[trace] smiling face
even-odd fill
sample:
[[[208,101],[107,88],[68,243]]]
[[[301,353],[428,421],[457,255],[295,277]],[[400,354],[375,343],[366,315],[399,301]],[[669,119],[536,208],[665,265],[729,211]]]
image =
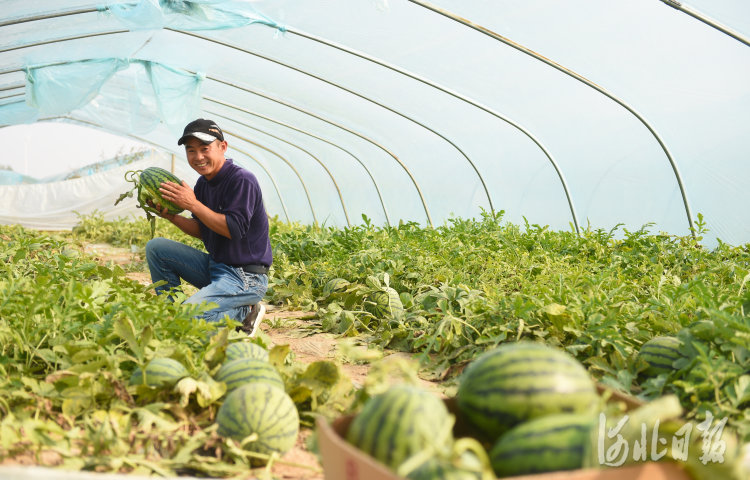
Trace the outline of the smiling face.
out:
[[[186,156],[191,167],[197,172],[208,180],[214,178],[225,162],[225,155],[227,148],[227,141],[215,140],[209,144],[205,144],[198,139],[193,137],[188,139],[185,143]]]

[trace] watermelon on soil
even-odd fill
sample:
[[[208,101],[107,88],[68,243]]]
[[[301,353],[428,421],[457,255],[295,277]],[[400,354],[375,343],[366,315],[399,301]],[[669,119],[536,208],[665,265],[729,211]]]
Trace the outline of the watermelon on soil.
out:
[[[342,278],[333,278],[326,282],[323,288],[323,296],[328,297],[334,293],[339,292],[345,290],[351,283],[347,280]]]
[[[267,455],[276,453],[282,454],[288,451],[295,445],[299,431],[299,415],[293,401],[284,390],[265,382],[251,382],[236,389],[229,394],[218,410],[216,419],[219,435],[231,438],[239,442],[253,434],[257,434],[257,439],[244,446],[247,450]],[[258,461],[260,465],[266,462]]]
[[[368,295],[365,301],[365,309],[377,318],[388,318],[393,317],[397,318],[403,315],[404,309],[402,302],[396,290],[386,286],[383,290],[374,291]]]
[[[644,343],[641,347],[636,357],[636,361],[645,363],[646,367],[644,374],[654,376],[663,373],[672,373],[675,369],[674,362],[678,360],[686,357],[682,350],[684,346],[682,340],[673,336],[656,336]]]
[[[170,387],[177,383],[182,378],[189,376],[187,369],[178,361],[171,358],[163,357],[155,357],[145,366],[145,384],[154,388],[159,388]],[[144,373],[139,367],[133,373],[130,379],[130,385],[138,385],[144,383]]]

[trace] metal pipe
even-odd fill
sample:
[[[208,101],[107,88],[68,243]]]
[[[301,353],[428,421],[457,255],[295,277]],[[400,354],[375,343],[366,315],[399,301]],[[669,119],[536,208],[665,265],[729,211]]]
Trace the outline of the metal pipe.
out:
[[[28,22],[62,17],[71,15],[75,15],[89,13],[94,13],[100,11],[96,8],[91,9],[80,9],[61,12],[50,14],[45,14],[13,19],[0,22],[0,27],[10,26]]]
[[[739,32],[728,27],[722,24],[701,12],[676,0],[659,0],[667,5],[677,10],[685,13],[735,39],[748,46],[750,46],[750,40]]]
[[[209,97],[204,97],[205,100],[248,114],[298,132],[321,141],[339,149],[353,158],[361,165],[371,180],[378,196],[384,213],[387,225],[391,226],[390,218],[378,185],[370,171],[360,158],[355,155],[348,150],[333,142],[296,127],[260,114],[256,113],[235,105],[231,104]]]
[[[660,136],[644,117],[623,101],[602,87],[596,84],[577,73],[557,63],[552,61],[533,51],[488,29],[441,8],[420,0],[407,0],[412,3],[432,11],[464,25],[503,43],[546,64],[567,75],[598,91],[623,107],[636,117],[651,133],[657,141],[668,158],[680,190],[691,234],[695,237],[696,235],[691,212],[687,196],[677,164]]]
[[[16,85],[11,85],[3,87],[0,87],[0,91],[5,91],[17,89],[23,89],[25,88],[25,84],[14,84]]]
[[[4,100],[19,97],[25,97],[25,93],[16,93],[18,94],[13,94],[5,96],[0,96],[0,100]],[[9,103],[5,103],[2,105],[6,105],[14,103],[20,103],[18,102],[7,102]]]
[[[326,166],[313,154],[299,146],[288,141],[257,128],[249,125],[216,112],[212,112],[205,110],[208,113],[225,119],[260,132],[271,137],[293,146],[314,158],[325,170],[327,172],[337,191],[342,208],[348,227],[351,225],[342,195],[339,187],[333,176]]]
[[[39,46],[52,44],[64,41],[69,41],[83,39],[93,38],[101,36],[112,35],[124,33],[130,33],[129,30],[118,30],[116,31],[102,32],[58,38],[58,39],[35,42],[30,44],[18,45],[11,47],[0,49],[0,53],[4,53],[17,50]],[[55,64],[68,63],[66,62],[58,62]]]

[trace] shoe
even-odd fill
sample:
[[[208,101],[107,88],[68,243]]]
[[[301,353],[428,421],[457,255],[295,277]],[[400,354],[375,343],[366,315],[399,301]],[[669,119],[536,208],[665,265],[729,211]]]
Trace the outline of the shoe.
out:
[[[265,313],[265,306],[259,302],[259,303],[252,305],[250,310],[244,320],[242,326],[237,328],[239,329],[247,334],[251,337],[255,336],[256,333]]]

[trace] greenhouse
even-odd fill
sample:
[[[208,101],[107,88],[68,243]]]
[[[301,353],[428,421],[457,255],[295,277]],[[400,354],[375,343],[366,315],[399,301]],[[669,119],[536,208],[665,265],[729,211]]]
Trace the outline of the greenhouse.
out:
[[[39,180],[21,173],[16,156],[0,160],[0,239],[0,475],[34,476],[34,467],[135,476],[335,479],[502,478],[523,475],[582,480],[592,468],[614,478],[750,479],[750,215],[750,190],[740,186],[750,167],[750,4],[741,0],[528,1],[430,0],[100,0],[5,0],[0,24],[0,131],[43,125],[73,125],[140,142],[149,148]],[[180,139],[194,119],[209,119],[219,125],[229,160],[258,178],[274,261],[267,272],[266,317],[257,335],[245,335],[230,314],[217,322],[199,320],[211,306],[191,304],[192,284],[166,302],[147,263],[146,245],[155,235],[205,249],[200,239],[145,207],[135,176],[157,166],[197,190],[204,179]],[[227,366],[252,350],[277,385],[235,389]],[[263,397],[263,414],[245,407]]]

